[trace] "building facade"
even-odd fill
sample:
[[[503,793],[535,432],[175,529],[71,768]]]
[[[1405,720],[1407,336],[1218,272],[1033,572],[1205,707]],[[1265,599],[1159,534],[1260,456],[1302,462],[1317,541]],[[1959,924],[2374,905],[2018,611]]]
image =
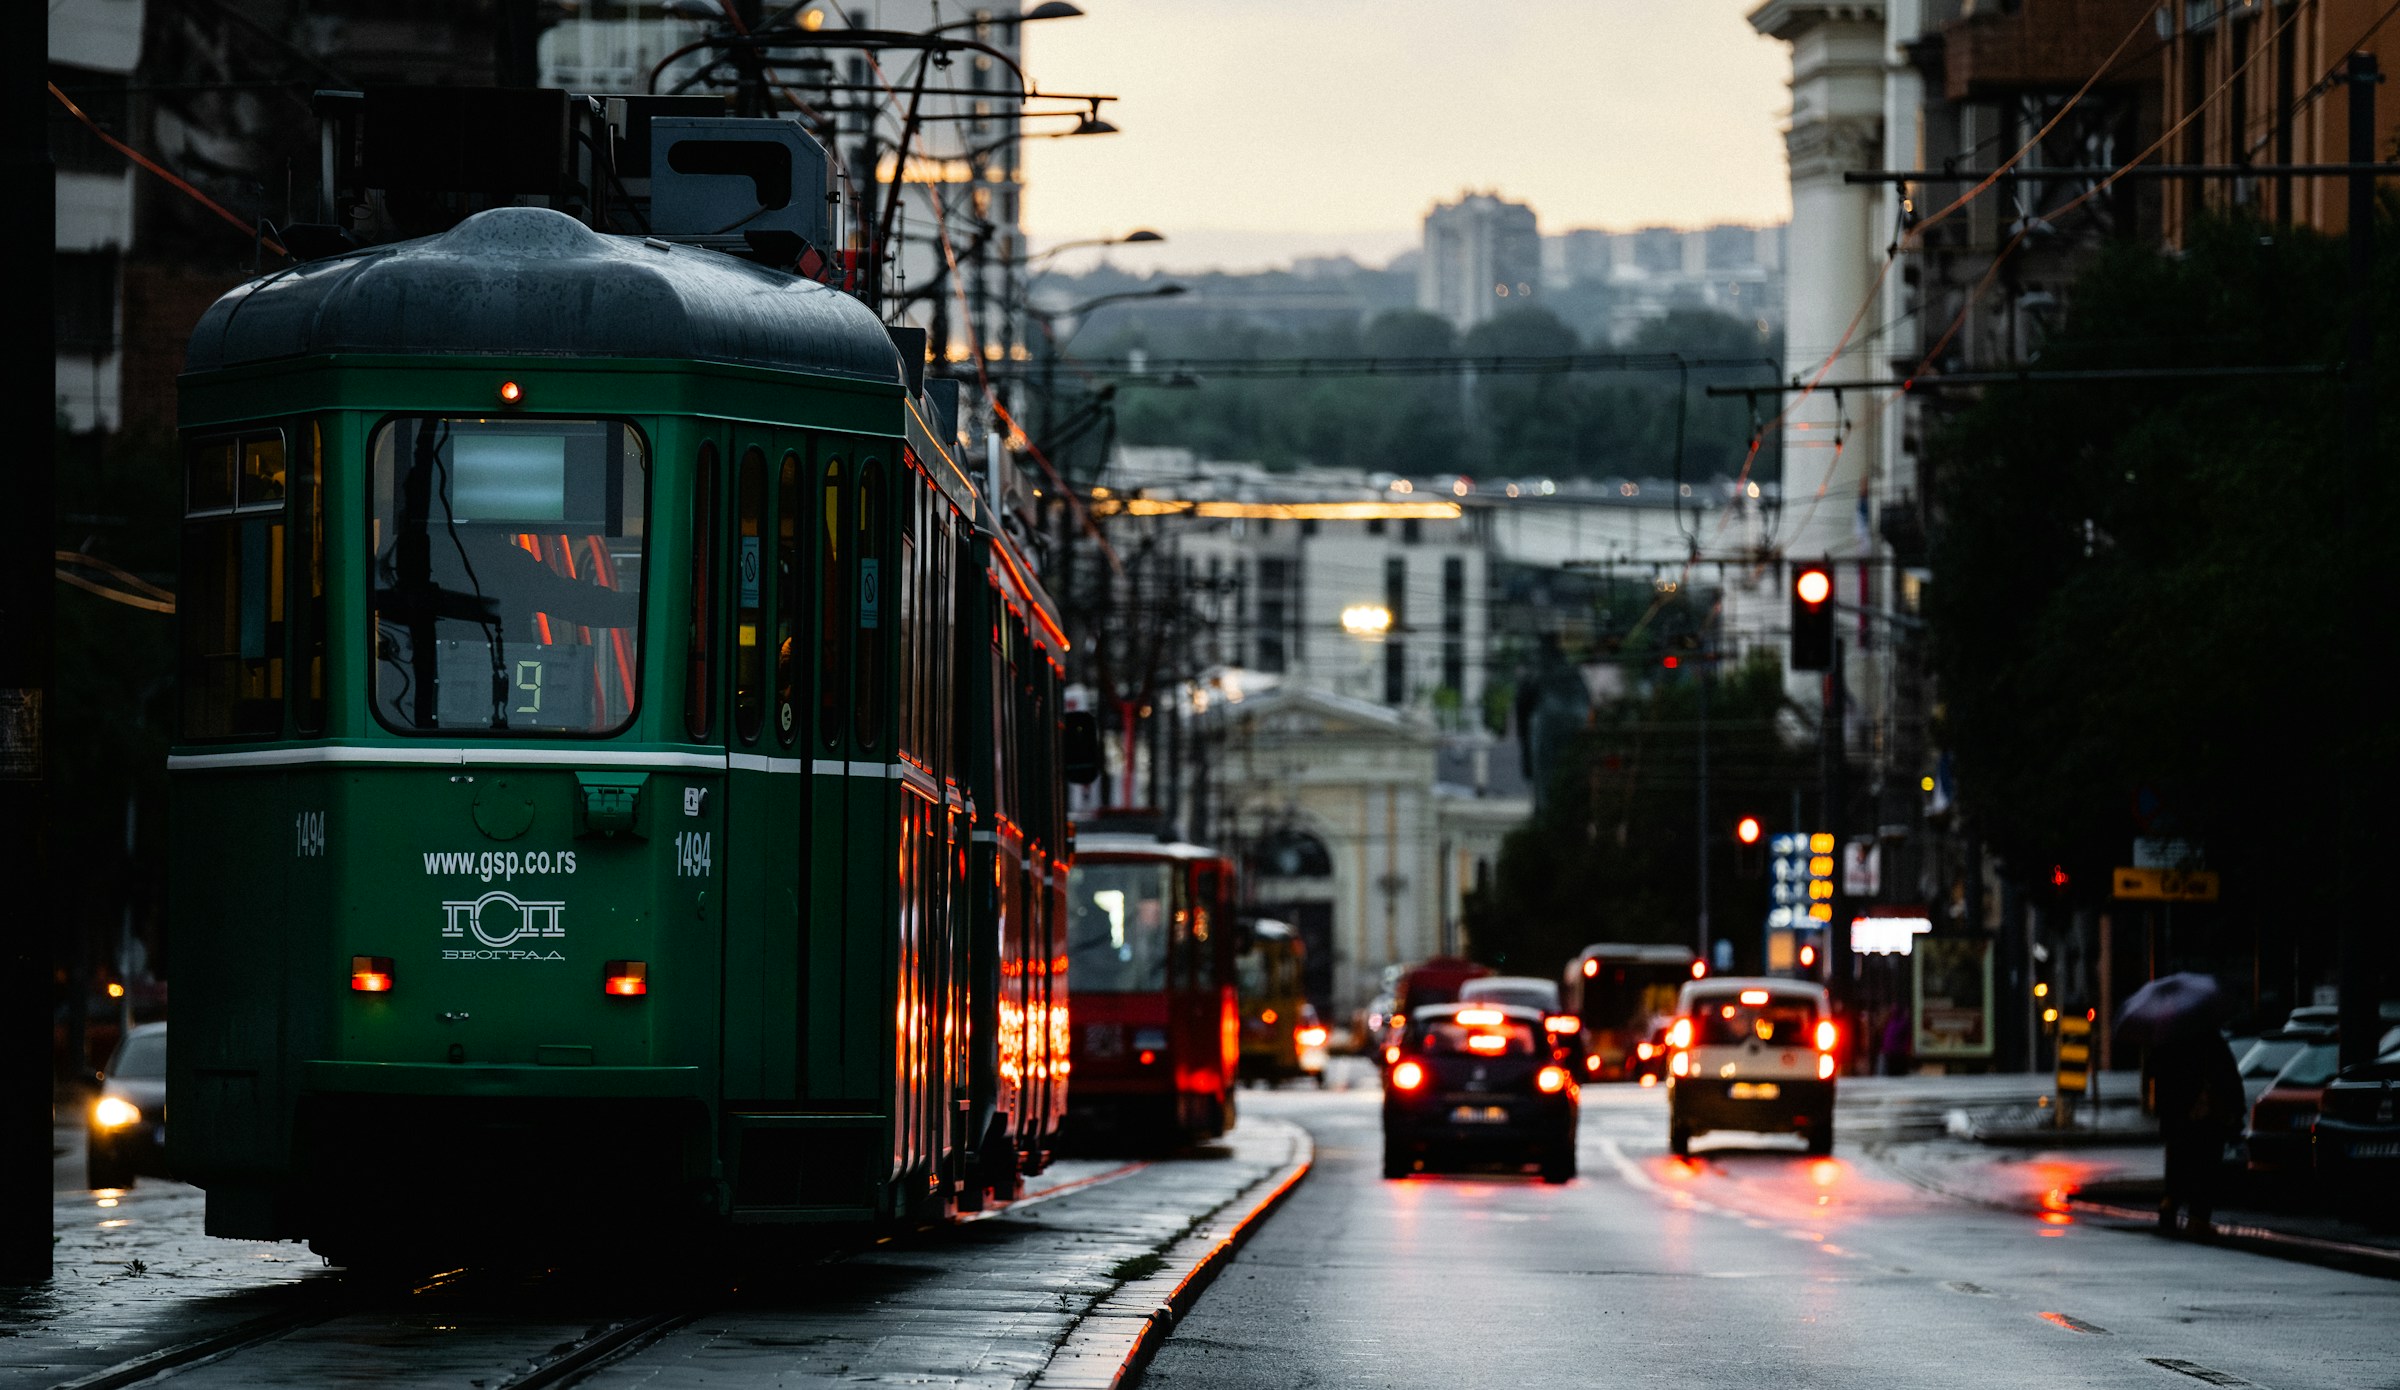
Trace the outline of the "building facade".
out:
[[[1422,259],[1418,267],[1418,307],[1445,318],[1462,331],[1488,320],[1509,307],[1532,301],[1542,281],[1542,243],[1533,209],[1488,193],[1467,193],[1452,203],[1438,205],[1424,218]]]

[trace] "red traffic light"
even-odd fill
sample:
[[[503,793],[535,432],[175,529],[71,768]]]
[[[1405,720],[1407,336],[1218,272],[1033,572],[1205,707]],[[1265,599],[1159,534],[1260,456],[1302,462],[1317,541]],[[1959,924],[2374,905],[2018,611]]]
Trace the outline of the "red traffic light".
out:
[[[1736,823],[1735,836],[1739,843],[1746,845],[1756,844],[1761,838],[1763,831],[1760,821],[1754,816],[1744,816]]]
[[[1799,948],[1798,955],[1799,964],[1804,968],[1813,968],[1816,962],[1816,947],[1812,944],[1804,944]]]
[[[1811,566],[1802,568],[1797,572],[1794,582],[1794,595],[1802,602],[1812,606],[1824,603],[1831,595],[1831,583],[1828,571],[1821,567]]]

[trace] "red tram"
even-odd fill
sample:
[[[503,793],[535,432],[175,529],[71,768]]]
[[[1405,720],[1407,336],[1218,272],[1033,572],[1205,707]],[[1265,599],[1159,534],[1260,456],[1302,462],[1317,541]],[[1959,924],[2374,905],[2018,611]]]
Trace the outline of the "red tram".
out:
[[[1233,1091],[1239,1056],[1233,862],[1217,850],[1133,834],[1079,834],[1068,889],[1068,949],[1076,1012],[1070,1049],[1072,1122],[1079,1133],[1187,1141],[1217,1136],[1233,1123]]]

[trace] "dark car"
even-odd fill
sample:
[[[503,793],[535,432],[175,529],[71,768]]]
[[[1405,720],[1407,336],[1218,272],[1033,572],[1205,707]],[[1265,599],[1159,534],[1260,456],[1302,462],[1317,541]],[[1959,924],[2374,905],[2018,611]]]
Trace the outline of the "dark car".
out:
[[[1543,1181],[1562,1184],[1574,1176],[1579,1091],[1569,1054],[1551,1040],[1540,1009],[1475,1003],[1425,1006],[1411,1012],[1384,1073],[1384,1177],[1397,1179],[1440,1157],[1538,1163]]]
[[[87,1118],[87,1180],[91,1188],[128,1188],[138,1175],[167,1177],[165,1134],[167,1023],[137,1025],[120,1041],[104,1072],[101,1090]]]
[[[2338,1042],[2329,1035],[2308,1042],[2279,1069],[2272,1083],[2252,1106],[2245,1138],[2248,1168],[2261,1172],[2298,1172],[2309,1168],[2312,1150],[2311,1137],[2318,1116],[2322,1090],[2338,1070]]]
[[[2388,1048],[2377,1060],[2344,1070],[2324,1086],[2313,1137],[2315,1164],[2342,1210],[2370,1224],[2387,1228],[2400,1223],[2400,1048]]]

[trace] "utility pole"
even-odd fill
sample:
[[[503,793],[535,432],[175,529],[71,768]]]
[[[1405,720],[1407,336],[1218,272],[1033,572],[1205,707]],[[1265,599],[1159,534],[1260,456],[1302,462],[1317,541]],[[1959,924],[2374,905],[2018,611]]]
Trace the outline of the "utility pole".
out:
[[[53,702],[53,541],[56,395],[51,267],[55,259],[55,176],[47,144],[47,28],[49,7],[18,3],[0,24],[8,115],[0,171],[21,202],[5,223],[6,264],[23,269],[14,297],[16,318],[45,328],[31,344],[36,361],[9,374],[12,417],[36,427],[33,445],[14,472],[10,505],[0,509],[0,882],[8,885],[11,910],[0,928],[0,1283],[20,1286],[48,1281],[52,1273],[49,951],[52,917],[46,838],[46,720]]]
[[[1846,851],[1846,643],[1837,636],[1832,643],[1832,661],[1825,675],[1822,719],[1824,798],[1823,824],[1831,838],[1835,862],[1832,882],[1831,917],[1827,920],[1821,946],[1827,981],[1837,1013],[1847,1001],[1850,973],[1850,953],[1846,918],[1850,909],[1845,887],[1842,857]]]
[[[1699,656],[1700,669],[1697,674],[1699,721],[1697,752],[1697,870],[1698,874],[1697,951],[1702,960],[1711,960],[1710,855],[1712,839],[1709,805],[1709,689],[1711,681],[1711,650],[1704,644]]]
[[[2377,445],[2378,416],[2373,365],[2374,178],[2361,168],[2375,159],[2375,89],[2382,79],[2375,55],[2361,51],[2349,56],[2346,77],[2349,93],[2347,228],[2351,314],[2346,355],[2348,372],[2345,430],[2349,456],[2341,496],[2372,486],[2382,471]],[[2373,1059],[2378,1034],[2376,946],[2367,912],[2365,846],[2368,799],[2354,772],[2343,772],[2337,823],[2341,892],[2336,916],[2339,1050],[2342,1066],[2362,1064]],[[2361,737],[2378,717],[2363,666],[2348,673],[2351,737]],[[2346,520],[2356,536],[2367,508],[2348,507]]]

